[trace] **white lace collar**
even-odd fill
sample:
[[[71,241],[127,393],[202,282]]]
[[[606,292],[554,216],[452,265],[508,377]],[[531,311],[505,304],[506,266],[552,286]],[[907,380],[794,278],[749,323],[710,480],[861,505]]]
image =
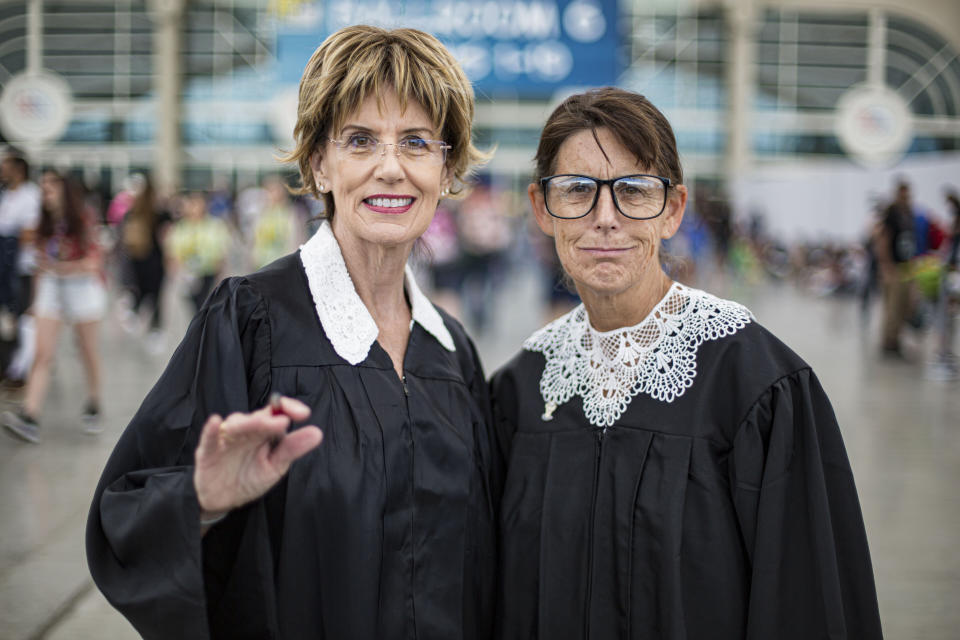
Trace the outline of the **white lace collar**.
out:
[[[377,338],[379,330],[373,318],[357,293],[344,261],[341,250],[328,221],[324,221],[314,235],[300,247],[300,257],[306,273],[309,287],[320,322],[336,353],[354,366],[365,360],[371,347]],[[407,265],[405,271],[405,288],[411,304],[412,319],[432,335],[449,351],[455,351],[454,342],[440,315],[416,284],[411,268]]]
[[[545,404],[544,420],[550,420],[554,411],[574,395],[580,395],[588,422],[599,427],[610,427],[623,413],[632,399],[639,393],[645,393],[658,400],[671,402],[693,384],[696,373],[696,354],[701,343],[733,334],[755,318],[747,308],[735,302],[721,299],[702,291],[674,283],[663,298],[640,324],[604,332],[596,331],[590,324],[586,309],[583,304],[537,331],[524,342],[523,348],[545,354],[546,362],[539,387]]]

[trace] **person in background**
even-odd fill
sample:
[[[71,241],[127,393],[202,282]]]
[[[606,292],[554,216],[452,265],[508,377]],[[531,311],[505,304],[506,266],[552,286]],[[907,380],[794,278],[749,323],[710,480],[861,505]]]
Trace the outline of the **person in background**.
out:
[[[950,217],[942,253],[944,257],[938,295],[935,323],[936,338],[933,364],[928,371],[928,377],[943,380],[952,380],[960,376],[960,365],[953,348],[955,337],[955,320],[960,304],[960,198],[952,188],[946,192],[946,204]]]
[[[554,320],[567,313],[579,304],[580,300],[572,283],[564,272],[559,260],[553,240],[537,226],[534,218],[530,215],[526,228],[527,237],[536,260],[541,282],[541,289],[545,302],[543,316],[540,321],[545,324]]]
[[[38,421],[47,390],[60,329],[64,323],[72,324],[76,334],[78,349],[86,373],[87,397],[81,416],[84,433],[100,434],[100,378],[99,329],[106,305],[106,294],[103,276],[103,255],[96,241],[94,213],[85,207],[82,191],[78,184],[54,171],[47,171],[41,176],[42,208],[36,235],[37,259],[36,291],[32,309],[36,325],[36,342],[34,358],[25,389],[22,408],[17,412],[5,412],[2,417],[3,426],[13,435],[32,443],[40,442],[40,429]]]
[[[252,246],[253,240],[253,231],[260,214],[266,208],[267,196],[266,190],[259,184],[246,182],[238,185],[237,196],[234,207],[236,219],[236,225],[241,239],[245,246]]]
[[[206,207],[209,215],[215,218],[221,219],[230,224],[235,224],[234,215],[234,198],[227,179],[223,176],[215,176],[213,187],[206,196]]]
[[[946,202],[949,212],[951,218],[949,222],[949,231],[946,240],[947,253],[946,264],[949,269],[956,270],[960,264],[960,200],[956,191],[950,189],[946,195]]]
[[[305,225],[291,202],[286,186],[278,176],[272,176],[265,179],[263,185],[266,201],[253,226],[251,253],[253,268],[260,268],[293,251],[303,242]]]
[[[460,293],[462,284],[462,275],[461,254],[455,209],[447,203],[442,203],[438,207],[429,227],[421,238],[427,249],[426,267],[430,274],[431,286],[431,298],[434,303],[455,318],[461,319]]]
[[[522,351],[492,377],[494,417],[502,459],[509,460],[500,511],[500,579],[497,639],[522,640],[695,640],[881,640],[881,629],[871,563],[855,485],[833,409],[810,366],[764,328],[743,305],[677,283],[663,269],[659,245],[680,227],[687,195],[674,134],[666,117],[644,97],[615,87],[571,95],[547,118],[536,154],[535,181],[527,188],[538,226],[554,240],[560,260],[584,303],[527,338]]]
[[[910,186],[904,180],[897,183],[895,199],[885,210],[882,218],[875,229],[873,245],[883,302],[881,351],[884,356],[904,358],[900,335],[911,309],[911,282],[910,263],[916,254],[915,225]]]
[[[4,187],[0,195],[0,340],[11,341],[16,337],[18,317],[26,310],[25,300],[29,300],[31,273],[30,264],[32,256],[29,248],[33,240],[33,234],[39,219],[40,211],[40,192],[38,186],[29,181],[29,165],[23,157],[11,152],[0,161],[0,179]]]
[[[875,238],[877,231],[882,224],[885,214],[885,207],[882,199],[878,196],[872,196],[870,204],[870,220],[864,233],[863,248],[865,259],[865,264],[862,275],[859,294],[859,301],[861,322],[866,325],[869,319],[871,303],[872,298],[878,286],[879,278],[879,271],[877,259]]]
[[[227,224],[223,219],[212,217],[207,211],[205,195],[201,192],[191,192],[182,199],[182,217],[173,224],[167,238],[167,253],[174,271],[178,272],[187,284],[188,295],[196,313],[220,278],[231,243],[231,238]]]
[[[474,331],[481,333],[487,329],[499,279],[509,247],[513,239],[510,222],[504,214],[502,200],[499,193],[488,185],[479,185],[461,205],[457,219],[457,226],[459,234],[460,255],[461,298],[464,318]]]
[[[119,225],[130,209],[138,194],[142,191],[145,181],[145,177],[140,173],[132,173],[124,180],[122,188],[111,200],[107,207],[105,214],[106,223],[113,227]]]
[[[163,247],[163,237],[170,220],[170,214],[161,207],[149,177],[145,175],[143,185],[120,224],[120,243],[130,268],[133,299],[130,309],[131,319],[136,320],[145,301],[149,306],[150,316],[147,342],[148,348],[155,349],[161,342],[162,309],[161,295],[165,274],[165,263]]]

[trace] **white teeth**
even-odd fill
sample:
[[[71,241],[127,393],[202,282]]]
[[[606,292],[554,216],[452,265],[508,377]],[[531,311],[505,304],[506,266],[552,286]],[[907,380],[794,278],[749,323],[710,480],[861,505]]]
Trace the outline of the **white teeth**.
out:
[[[376,197],[367,199],[367,202],[373,206],[378,207],[386,207],[395,208],[408,206],[413,202],[413,198],[391,198]]]

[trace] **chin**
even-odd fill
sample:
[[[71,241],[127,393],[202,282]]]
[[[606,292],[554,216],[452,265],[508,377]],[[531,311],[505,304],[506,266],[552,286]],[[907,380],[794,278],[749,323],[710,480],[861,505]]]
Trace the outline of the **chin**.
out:
[[[591,283],[577,286],[579,292],[583,288],[589,291],[595,296],[606,298],[612,298],[621,295],[630,288],[624,285],[603,283]]]
[[[391,246],[404,244],[416,239],[417,235],[405,228],[395,225],[388,225],[392,228],[377,228],[388,226],[387,225],[375,225],[364,234],[367,241],[378,245]]]
[[[574,277],[575,281],[579,279],[590,286],[595,289],[616,289],[620,288],[626,284],[629,276],[625,269],[618,265],[610,263],[601,263],[592,266],[582,271],[582,278]]]
[[[366,231],[367,240],[381,244],[402,244],[417,240],[426,230],[430,223],[430,219],[422,220],[423,216],[410,212],[401,216],[377,216],[368,220]]]
[[[601,276],[597,274],[592,274],[583,278],[571,276],[578,291],[591,291],[594,295],[605,296],[613,296],[621,293],[629,288],[626,279],[606,276]]]

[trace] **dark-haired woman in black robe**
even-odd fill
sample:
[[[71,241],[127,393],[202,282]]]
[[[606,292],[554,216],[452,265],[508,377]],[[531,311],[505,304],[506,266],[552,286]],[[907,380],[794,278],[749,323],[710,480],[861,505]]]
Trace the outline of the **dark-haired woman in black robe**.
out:
[[[492,634],[495,578],[495,515],[499,484],[486,382],[473,346],[458,323],[435,308],[420,291],[405,264],[416,241],[429,225],[438,202],[480,157],[469,141],[473,109],[470,85],[453,58],[433,36],[407,29],[390,31],[360,26],[339,30],[316,51],[304,74],[296,137],[304,188],[325,199],[328,219],[300,250],[249,276],[226,279],[207,299],[166,369],[123,434],[107,464],[93,500],[87,527],[87,556],[93,578],[106,596],[148,640],[198,639],[487,640]]]
[[[503,640],[629,639],[658,640],[876,640],[881,634],[872,569],[854,482],[833,411],[812,370],[757,322],[744,306],[671,281],[659,264],[659,243],[678,228],[687,199],[672,132],[664,116],[643,97],[617,88],[574,95],[558,107],[544,128],[537,157],[539,179],[528,189],[539,226],[554,238],[560,259],[584,304],[536,332],[492,380],[496,428],[508,467],[501,507],[501,564],[498,635]]]

